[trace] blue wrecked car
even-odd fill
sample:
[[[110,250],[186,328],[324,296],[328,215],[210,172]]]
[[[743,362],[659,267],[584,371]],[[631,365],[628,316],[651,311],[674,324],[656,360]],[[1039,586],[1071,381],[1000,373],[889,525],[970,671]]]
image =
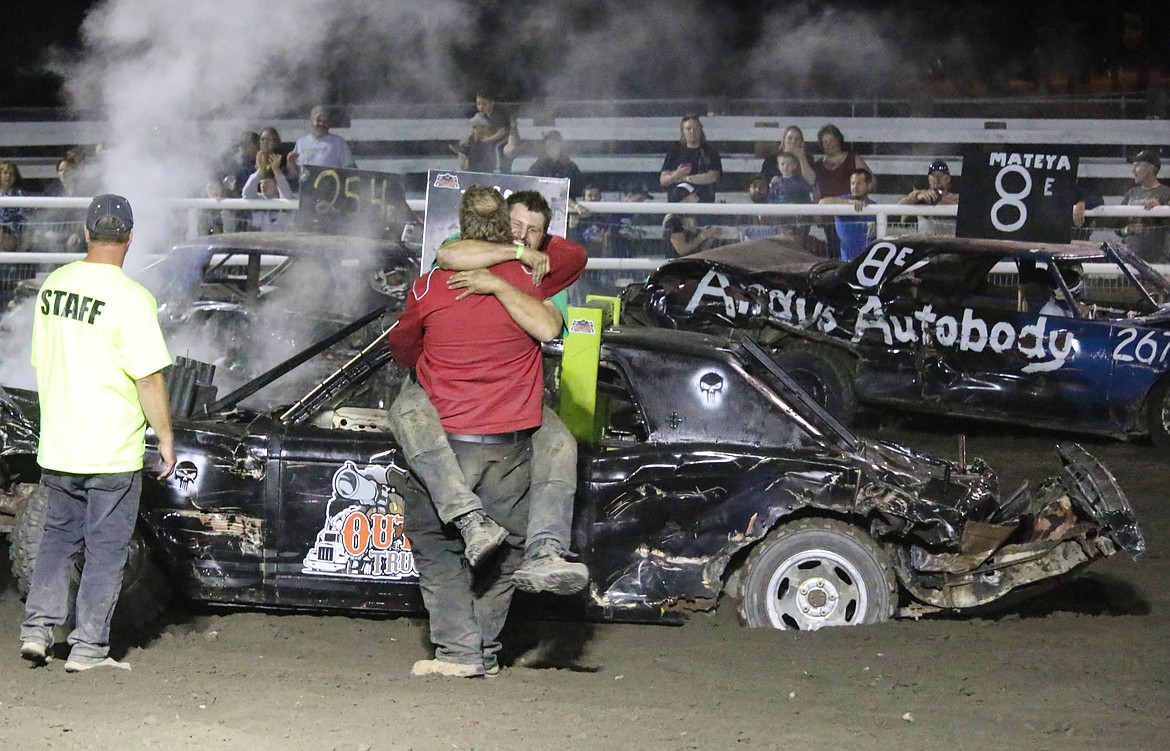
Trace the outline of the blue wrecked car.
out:
[[[1147,436],[1157,445],[1170,446],[1170,283],[1154,268],[1115,243],[1042,244],[921,235],[876,241],[859,257],[847,263],[820,259],[777,241],[761,240],[715,249],[667,262],[643,282],[626,289],[623,307],[627,322],[708,332],[745,334],[774,352],[775,359],[838,418],[851,422],[860,408],[923,412],[1128,438]]]

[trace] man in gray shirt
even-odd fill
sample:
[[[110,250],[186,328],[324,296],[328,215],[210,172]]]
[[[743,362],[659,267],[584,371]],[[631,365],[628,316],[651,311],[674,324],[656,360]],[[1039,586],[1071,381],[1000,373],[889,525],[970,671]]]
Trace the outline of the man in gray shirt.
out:
[[[1132,168],[1135,184],[1123,195],[1122,206],[1142,206],[1148,210],[1160,206],[1170,205],[1170,187],[1158,181],[1157,174],[1161,164],[1157,150],[1146,149],[1139,152],[1133,159]],[[1167,260],[1167,238],[1170,233],[1170,223],[1163,219],[1134,218],[1123,230],[1127,244],[1138,256],[1151,263],[1161,263]]]

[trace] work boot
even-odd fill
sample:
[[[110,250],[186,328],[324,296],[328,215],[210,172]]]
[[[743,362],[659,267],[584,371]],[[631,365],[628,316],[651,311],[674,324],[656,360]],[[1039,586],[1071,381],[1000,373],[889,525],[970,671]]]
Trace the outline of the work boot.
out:
[[[560,595],[572,594],[583,590],[588,582],[588,570],[584,564],[566,560],[565,551],[556,543],[547,541],[537,545],[533,550],[526,552],[524,561],[513,575],[513,581],[519,589],[529,592],[548,592]]]
[[[416,677],[433,676],[468,678],[485,676],[485,670],[482,664],[466,664],[449,662],[437,659],[421,660],[414,663],[411,670],[411,676]]]
[[[458,528],[465,543],[465,557],[473,568],[477,566],[494,552],[507,538],[508,532],[480,510],[475,510],[462,515],[454,520],[454,525]]]

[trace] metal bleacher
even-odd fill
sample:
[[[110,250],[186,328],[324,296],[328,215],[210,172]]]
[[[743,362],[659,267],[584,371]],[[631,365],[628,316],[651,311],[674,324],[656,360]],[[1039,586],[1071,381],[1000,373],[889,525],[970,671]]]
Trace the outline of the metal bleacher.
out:
[[[719,190],[731,200],[745,191],[747,180],[759,170],[762,159],[774,149],[785,126],[800,125],[811,144],[819,127],[830,121],[843,130],[853,149],[864,156],[878,178],[877,196],[896,196],[922,184],[925,164],[935,157],[949,160],[961,193],[961,153],[966,146],[985,143],[1038,144],[1072,149],[1081,156],[1079,176],[1087,187],[1106,197],[1121,195],[1131,181],[1125,157],[1137,147],[1166,144],[1170,135],[1165,120],[1101,116],[1100,108],[1083,107],[1092,116],[1055,118],[972,116],[932,117],[836,115],[827,107],[825,115],[807,114],[808,107],[799,108],[802,114],[703,115],[706,136],[722,152],[724,171]],[[642,177],[654,188],[666,144],[678,139],[678,116],[580,116],[585,107],[566,108],[575,114],[561,117],[548,105],[530,116],[523,105],[509,105],[519,112],[518,127],[530,150],[535,150],[544,131],[556,128],[565,136],[569,153],[589,179],[610,193],[631,176]],[[448,105],[439,116],[396,117],[352,109],[335,131],[350,141],[360,168],[406,174],[408,192],[421,193],[427,169],[456,168],[456,159],[446,146],[467,134],[466,119]],[[106,122],[95,120],[25,119],[5,121],[0,129],[0,159],[14,159],[34,189],[53,179],[57,160],[69,146],[89,147],[112,140]],[[306,130],[301,118],[234,124],[226,132],[275,125],[289,143]],[[526,152],[513,163],[514,172],[525,171],[536,156]],[[597,103],[594,111],[613,111],[612,103]],[[1010,107],[991,104],[986,111],[1011,111]],[[1064,105],[1051,111],[1065,113],[1073,109]]]

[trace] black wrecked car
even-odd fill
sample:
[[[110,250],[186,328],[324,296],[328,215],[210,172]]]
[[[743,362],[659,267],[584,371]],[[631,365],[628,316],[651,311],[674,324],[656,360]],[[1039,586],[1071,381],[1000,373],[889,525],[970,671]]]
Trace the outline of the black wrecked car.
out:
[[[295,232],[242,232],[205,236],[181,243],[133,275],[158,298],[160,320],[172,350],[218,365],[221,382],[236,385],[255,376],[359,316],[381,306],[397,311],[404,306],[406,290],[418,273],[418,251],[400,242],[359,237]]]
[[[158,301],[159,319],[172,353],[217,365],[219,386],[225,390],[245,383],[357,317],[377,308],[402,309],[409,284],[418,276],[419,249],[397,241],[297,232],[241,232],[204,236],[185,241],[128,273],[152,292]],[[21,289],[22,300],[33,297],[43,279],[29,280]],[[27,370],[18,382],[27,385],[35,380],[26,357],[16,358]],[[5,322],[14,331],[29,331],[32,322],[18,319]],[[31,307],[14,315],[31,315]],[[138,260],[136,245],[130,259]],[[311,378],[300,378],[303,387]]]
[[[858,438],[820,407],[756,344],[636,327],[604,332],[599,351],[595,433],[581,444],[573,546],[590,568],[591,585],[576,603],[579,614],[598,619],[672,621],[688,610],[710,610],[727,594],[749,625],[799,629],[880,622],[892,617],[975,607],[1117,552],[1142,553],[1144,541],[1125,496],[1107,470],[1076,444],[1057,447],[1060,466],[1052,479],[1003,495],[992,470],[981,461],[944,462],[899,446]],[[321,611],[418,612],[422,607],[409,539],[403,533],[403,497],[418,492],[387,425],[385,410],[403,376],[377,340],[308,392],[271,410],[245,409],[246,397],[271,386],[272,374],[174,421],[179,470],[165,482],[145,478],[139,523],[118,617],[140,623],[156,615],[166,593],[217,605]],[[25,587],[36,555],[45,501],[36,484],[35,394],[11,390],[2,394],[2,478],[10,506],[19,507],[11,540],[14,573]],[[321,357],[376,319],[357,321],[307,352]],[[554,369],[560,352],[554,345],[545,350]]]
[[[776,360],[844,422],[851,422],[860,407],[933,413],[1121,437],[1149,436],[1158,445],[1170,445],[1170,282],[1119,244],[1046,244],[915,235],[876,242],[852,262],[827,261],[774,241],[758,241],[721,248],[670,261],[624,293],[623,313],[628,322],[717,333],[742,332],[775,353]]]

